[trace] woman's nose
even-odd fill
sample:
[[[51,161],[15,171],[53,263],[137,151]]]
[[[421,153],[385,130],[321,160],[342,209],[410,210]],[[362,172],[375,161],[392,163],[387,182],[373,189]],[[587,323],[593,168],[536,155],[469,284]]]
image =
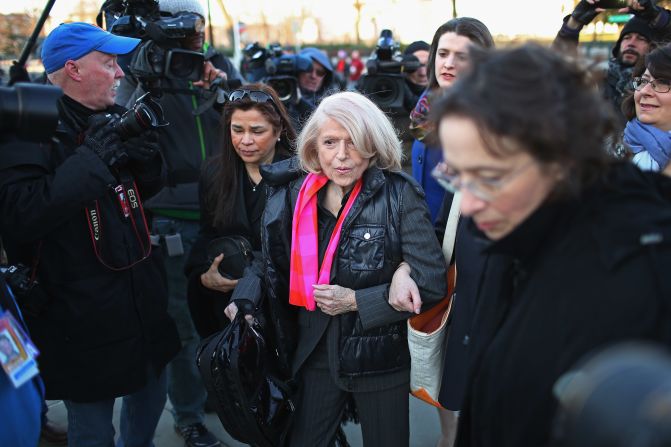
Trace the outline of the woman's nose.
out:
[[[487,202],[481,199],[476,196],[466,188],[461,188],[461,194],[462,196],[460,206],[461,213],[466,216],[471,216],[482,210],[487,206]]]
[[[253,143],[253,139],[251,134],[246,132],[243,135],[242,139],[242,143],[248,145]]]
[[[342,141],[339,141],[336,156],[338,159],[343,160],[347,158],[348,157],[347,150],[346,142],[344,140],[340,140]]]

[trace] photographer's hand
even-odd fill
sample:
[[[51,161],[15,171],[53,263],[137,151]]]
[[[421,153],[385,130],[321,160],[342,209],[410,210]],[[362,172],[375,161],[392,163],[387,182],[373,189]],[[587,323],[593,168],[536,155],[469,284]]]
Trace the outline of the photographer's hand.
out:
[[[227,74],[222,70],[217,69],[210,61],[205,61],[203,67],[203,79],[199,81],[193,82],[193,86],[209,89],[211,83],[217,78],[223,78],[225,81],[227,78]]]
[[[146,163],[153,160],[158,154],[160,150],[158,131],[154,129],[146,130],[142,135],[130,139],[124,143],[126,153],[127,153],[130,160],[142,163]]]
[[[96,154],[104,162],[111,167],[117,167],[124,164],[128,158],[124,150],[124,146],[121,141],[120,137],[111,124],[114,120],[116,116],[109,114],[97,114],[89,117],[88,122],[88,126],[82,146],[87,148]]]
[[[629,0],[629,12],[633,14],[643,20],[649,23],[653,22],[657,19],[663,9],[656,5],[656,0],[635,0],[633,1]]]
[[[589,24],[603,9],[598,7],[594,0],[581,0],[575,7],[568,20],[567,25],[572,29],[580,29],[585,25]]]

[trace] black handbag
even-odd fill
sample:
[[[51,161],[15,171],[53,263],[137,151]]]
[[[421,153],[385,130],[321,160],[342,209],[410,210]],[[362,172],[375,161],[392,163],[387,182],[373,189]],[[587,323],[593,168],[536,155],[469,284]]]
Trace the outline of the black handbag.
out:
[[[224,236],[211,240],[207,248],[208,262],[211,264],[214,259],[223,252],[224,256],[219,266],[218,271],[222,276],[233,279],[237,279],[242,277],[246,267],[252,264],[253,256],[253,249],[250,241],[243,236],[235,235],[233,236]]]
[[[221,331],[202,341],[197,350],[197,365],[208,393],[213,399],[217,414],[226,431],[237,440],[255,447],[278,447],[284,445],[295,410],[293,398],[294,388],[289,380],[284,380],[276,373],[278,364],[273,350],[266,343],[261,325],[255,321],[251,326],[245,321],[243,313],[239,311],[233,322]]]

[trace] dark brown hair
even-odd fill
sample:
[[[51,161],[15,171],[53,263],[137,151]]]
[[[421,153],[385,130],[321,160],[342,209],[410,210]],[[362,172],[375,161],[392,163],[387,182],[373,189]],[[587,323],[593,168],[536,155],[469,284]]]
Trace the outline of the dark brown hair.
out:
[[[259,91],[266,93],[272,98],[274,102],[254,102],[248,94],[235,101],[227,101],[223,109],[221,122],[222,126],[221,153],[210,161],[216,165],[216,174],[212,188],[206,192],[206,204],[213,212],[213,224],[217,226],[230,222],[233,215],[236,195],[239,186],[238,171],[238,165],[240,159],[232,143],[230,126],[233,113],[237,110],[247,111],[253,109],[258,110],[269,122],[275,131],[280,130],[280,138],[276,145],[276,149],[290,151],[294,142],[296,135],[287,112],[273,88],[261,83],[255,83],[244,86],[237,90]]]
[[[438,129],[442,117],[455,115],[473,120],[489,153],[496,157],[504,157],[512,151],[520,150],[526,152],[543,166],[557,165],[565,172],[553,193],[560,195],[566,193],[579,194],[585,186],[592,183],[606,172],[611,159],[605,149],[606,140],[614,138],[617,127],[614,111],[591,85],[588,73],[576,63],[545,47],[530,43],[509,49],[487,51],[471,49],[471,56],[474,60],[473,69],[447,90],[433,108],[433,118]]]
[[[494,48],[494,40],[488,28],[480,21],[474,18],[468,17],[459,17],[450,20],[439,27],[434,34],[431,46],[427,69],[429,76],[429,82],[428,86],[429,90],[434,90],[438,88],[438,83],[435,74],[435,62],[438,44],[439,40],[445,33],[452,32],[460,36],[466,37],[475,44],[483,48]]]

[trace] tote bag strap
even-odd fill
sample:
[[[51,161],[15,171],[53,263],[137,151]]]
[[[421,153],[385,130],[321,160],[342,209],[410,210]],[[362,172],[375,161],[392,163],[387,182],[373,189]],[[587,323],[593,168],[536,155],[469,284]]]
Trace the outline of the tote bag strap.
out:
[[[453,255],[460,212],[461,192],[458,191],[454,193],[452,202],[446,225],[443,241],[442,250],[447,264],[450,264]]]

